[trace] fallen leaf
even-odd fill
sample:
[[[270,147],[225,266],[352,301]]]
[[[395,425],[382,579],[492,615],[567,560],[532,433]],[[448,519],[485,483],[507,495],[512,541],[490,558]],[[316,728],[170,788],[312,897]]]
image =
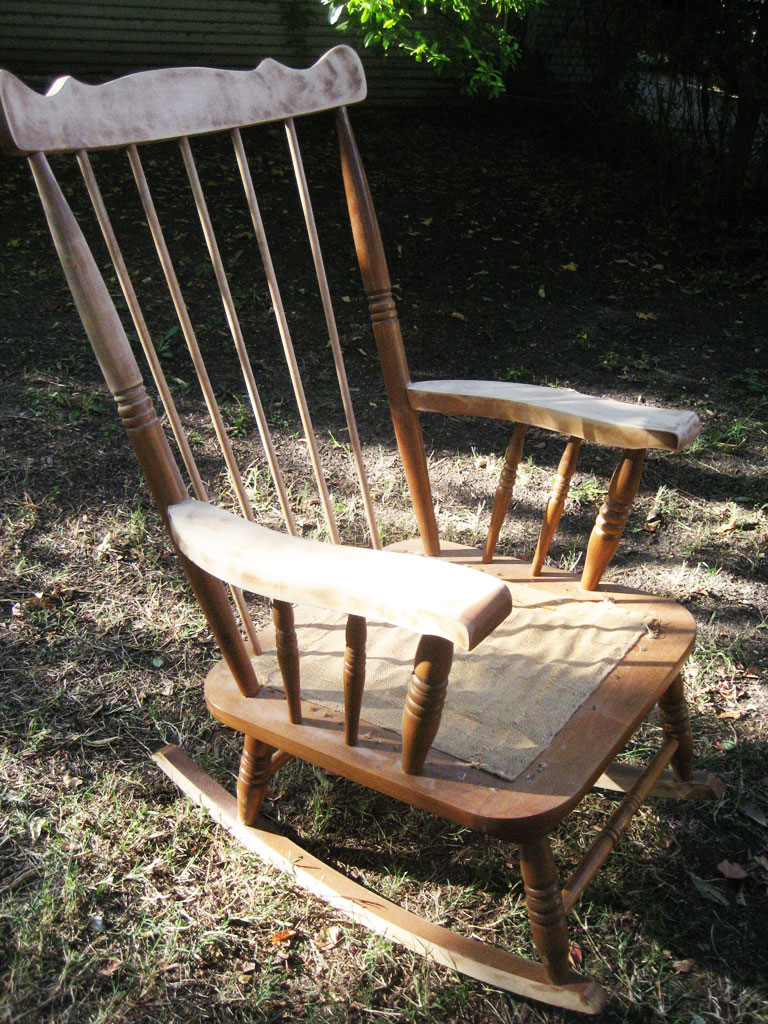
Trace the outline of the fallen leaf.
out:
[[[296,931],[292,929],[285,929],[272,934],[270,941],[275,945],[288,942],[296,935]]]
[[[691,873],[690,876],[693,885],[702,896],[712,902],[727,906],[729,901],[726,896],[717,889],[717,887],[706,881]]]
[[[637,318],[644,320],[656,320],[657,318],[654,313],[649,313],[637,312],[636,314]]]
[[[725,878],[733,880],[741,880],[748,877],[748,872],[742,866],[737,863],[724,859],[717,865],[717,869]]]
[[[578,266],[575,262],[571,262],[560,266],[562,270],[570,271],[574,272],[578,270]]]
[[[692,959],[685,959],[683,960],[675,961],[672,965],[676,972],[682,974],[689,973],[695,965],[695,961]]]
[[[751,803],[742,805],[742,811],[753,820],[764,827],[768,827],[768,819],[762,809]]]
[[[583,953],[579,945],[575,943],[571,943],[569,953],[569,960],[572,966],[578,970],[581,968],[583,961]]]
[[[314,945],[321,951],[328,951],[338,946],[342,939],[344,934],[343,929],[338,925],[332,925],[321,929],[313,940]]]
[[[466,321],[466,317],[462,313],[458,312],[451,312],[450,316],[458,320],[462,321]]]
[[[543,299],[546,298],[546,292],[545,288],[542,284],[538,289],[538,293],[539,297]]]
[[[420,221],[424,226],[429,226],[433,223],[433,218],[429,217],[430,218],[425,218]]]

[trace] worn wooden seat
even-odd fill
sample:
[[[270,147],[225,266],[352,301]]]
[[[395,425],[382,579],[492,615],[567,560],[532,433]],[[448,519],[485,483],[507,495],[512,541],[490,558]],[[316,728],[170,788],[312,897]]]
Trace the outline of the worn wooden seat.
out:
[[[45,98],[2,71],[0,137],[7,150],[27,157],[78,310],[163,520],[224,657],[208,674],[205,693],[212,714],[245,736],[235,801],[176,748],[165,748],[156,758],[163,769],[246,844],[360,922],[459,970],[516,993],[594,1014],[604,1005],[606,991],[570,967],[565,915],[604,861],[641,803],[650,794],[711,800],[722,792],[716,779],[695,774],[681,671],[695,640],[690,613],[668,600],[600,582],[621,537],[648,447],[677,451],[697,436],[695,414],[628,405],[560,389],[477,381],[411,382],[374,210],[345,107],[366,95],[362,66],[352,49],[338,46],[308,71],[294,71],[267,60],[251,73],[182,68],[143,73],[96,87],[62,79]],[[268,781],[290,757],[298,757],[451,820],[517,842],[538,963],[521,958],[418,919],[310,857],[259,818]],[[397,438],[421,537],[382,549],[317,230],[294,119],[335,110],[349,214]],[[244,142],[247,128],[284,123],[348,432],[371,549],[344,547],[307,400]],[[251,263],[262,266],[304,434],[307,463],[315,477],[325,543],[300,535],[293,506],[296,490],[281,467],[260,393],[253,339],[243,325],[194,155],[195,135],[229,133],[232,165],[252,227]],[[213,272],[246,394],[263,451],[248,468],[267,471],[285,530],[261,524],[198,339],[145,167],[144,150],[176,139]],[[206,486],[136,292],[134,269],[123,254],[89,151],[124,149],[153,244],[225,465],[225,475]],[[515,423],[496,494],[485,552],[439,541],[418,414],[426,411],[491,417]],[[529,424],[558,432],[568,438],[532,563],[494,554]],[[590,539],[582,578],[547,567],[545,557],[563,509],[582,440],[616,446],[622,453]],[[74,154],[180,458],[175,457],[98,264],[47,158],[50,153]],[[564,886],[559,883],[548,836],[595,784],[627,793]],[[657,704],[665,737],[659,751],[642,771],[616,765],[614,759]],[[247,591],[270,599],[274,624],[259,633],[252,623]]]

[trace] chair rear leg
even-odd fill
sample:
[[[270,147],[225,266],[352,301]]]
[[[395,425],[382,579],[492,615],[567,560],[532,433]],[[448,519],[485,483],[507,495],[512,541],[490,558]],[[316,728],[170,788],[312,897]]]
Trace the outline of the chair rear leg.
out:
[[[268,788],[268,781],[273,772],[271,759],[275,749],[253,737],[246,735],[241,757],[237,785],[238,817],[243,824],[251,826],[256,822]]]
[[[525,890],[529,919],[536,949],[551,978],[554,983],[564,983],[571,973],[569,961],[570,947],[559,879],[548,838],[545,836],[520,846],[521,869]]]
[[[688,708],[684,693],[684,686],[682,674],[678,674],[658,702],[662,727],[665,738],[669,739],[673,738],[678,741],[678,748],[672,759],[671,764],[676,776],[683,781],[691,780],[693,773],[693,745]]]

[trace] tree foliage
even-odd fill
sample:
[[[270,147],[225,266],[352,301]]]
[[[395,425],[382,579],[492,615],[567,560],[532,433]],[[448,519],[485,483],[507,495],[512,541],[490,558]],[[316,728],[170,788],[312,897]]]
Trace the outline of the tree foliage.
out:
[[[458,71],[467,94],[497,97],[504,92],[506,75],[516,64],[521,50],[514,31],[523,16],[544,0],[390,0],[350,0],[340,3],[335,0],[322,0],[331,10],[331,19],[341,30],[355,24],[363,30],[364,46],[378,45],[385,50],[398,49],[410,55],[414,60],[431,64],[440,69],[449,66]]]

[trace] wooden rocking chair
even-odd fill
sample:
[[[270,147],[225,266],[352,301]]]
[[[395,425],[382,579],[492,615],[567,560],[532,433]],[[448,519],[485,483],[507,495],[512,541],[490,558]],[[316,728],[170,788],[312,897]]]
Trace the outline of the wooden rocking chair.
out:
[[[695,414],[623,404],[554,388],[475,381],[411,382],[371,198],[345,107],[365,98],[364,72],[354,51],[341,45],[303,72],[266,60],[252,73],[181,68],[137,74],[96,87],[63,78],[43,97],[2,71],[0,137],[7,151],[27,156],[74,300],[166,528],[224,657],[207,676],[205,694],[212,715],[245,736],[235,801],[177,748],[166,748],[155,757],[162,769],[248,846],[363,924],[464,973],[520,995],[592,1014],[605,1004],[606,991],[570,966],[566,916],[649,794],[712,800],[722,793],[718,781],[692,772],[692,744],[681,671],[694,643],[694,621],[687,611],[666,599],[599,583],[623,532],[647,448],[679,450],[698,434]],[[258,818],[269,778],[294,756],[450,820],[517,843],[538,962],[526,960],[410,915],[313,858]],[[422,537],[381,550],[294,119],[334,110],[349,213],[398,444]],[[246,130],[283,122],[297,183],[373,549],[343,547],[325,477],[246,152]],[[301,537],[260,396],[254,368],[196,163],[192,136],[229,133],[234,149],[231,177],[240,179],[293,387],[331,544]],[[177,141],[287,532],[260,526],[206,366],[145,171],[154,143],[165,158],[170,140]],[[240,506],[240,515],[211,503],[133,285],[137,272],[124,258],[99,183],[91,150],[125,150],[170,296],[201,387],[230,482],[221,503]],[[419,419],[421,411],[490,417],[515,423],[497,490],[485,552],[439,540]],[[529,424],[568,438],[532,563],[493,556]],[[582,578],[544,566],[583,439],[620,448],[622,453],[587,548]],[[171,430],[193,497],[148,395],[124,326],[86,238],[49,163],[48,154],[74,154]],[[595,785],[627,793],[563,888],[559,882],[548,835]],[[613,759],[658,704],[664,741],[646,769],[612,765]],[[257,636],[242,591],[271,599],[274,627]]]

